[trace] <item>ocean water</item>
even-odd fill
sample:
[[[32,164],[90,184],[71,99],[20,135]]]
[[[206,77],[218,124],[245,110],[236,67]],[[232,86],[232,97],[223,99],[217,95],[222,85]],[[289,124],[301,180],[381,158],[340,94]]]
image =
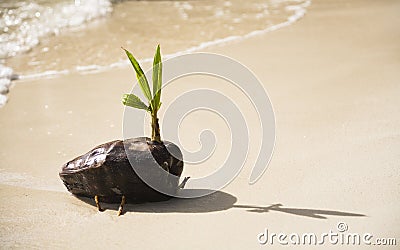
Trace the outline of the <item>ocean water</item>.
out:
[[[312,0],[203,0],[181,1],[155,1],[65,0],[33,0],[29,1],[1,0],[0,8],[0,106],[7,101],[6,94],[11,84],[11,79],[24,79],[59,76],[71,73],[92,73],[116,67],[126,67],[128,63],[120,47],[122,46],[133,52],[135,56],[143,61],[150,61],[157,44],[161,44],[164,58],[177,54],[200,50],[206,47],[229,42],[268,32],[291,24],[303,17]]]

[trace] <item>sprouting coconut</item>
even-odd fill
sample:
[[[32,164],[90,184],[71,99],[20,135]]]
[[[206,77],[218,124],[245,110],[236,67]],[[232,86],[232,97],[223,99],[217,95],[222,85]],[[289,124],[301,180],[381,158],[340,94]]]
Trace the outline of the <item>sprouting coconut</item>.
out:
[[[143,109],[151,114],[152,128],[151,138],[144,137],[112,141],[98,146],[87,153],[72,160],[63,165],[59,175],[67,189],[74,195],[94,198],[99,211],[102,211],[100,202],[113,203],[120,203],[118,216],[122,213],[124,204],[128,202],[137,203],[167,200],[171,197],[155,190],[146,184],[138,175],[132,167],[131,163],[143,168],[154,165],[154,161],[166,171],[176,176],[180,177],[183,170],[182,154],[178,146],[170,142],[161,140],[159,122],[157,114],[161,105],[162,67],[160,48],[158,45],[153,62],[153,92],[151,93],[149,85],[145,75],[138,62],[130,52],[124,49],[135,71],[140,87],[148,101],[148,106],[138,97],[133,94],[125,94],[122,101],[124,105],[139,109]],[[185,185],[188,177],[179,185],[177,181],[163,180],[160,174],[160,182],[170,181],[168,185],[177,191]],[[128,160],[134,159],[133,163]]]

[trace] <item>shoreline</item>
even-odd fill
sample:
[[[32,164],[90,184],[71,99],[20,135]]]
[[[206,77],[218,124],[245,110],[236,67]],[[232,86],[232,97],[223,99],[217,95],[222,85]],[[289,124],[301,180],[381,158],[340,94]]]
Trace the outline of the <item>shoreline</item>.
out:
[[[396,1],[320,1],[314,0],[305,17],[295,24],[282,29],[232,44],[207,48],[205,52],[224,54],[241,62],[254,72],[267,90],[275,111],[277,132],[275,151],[267,171],[255,185],[248,185],[248,178],[258,150],[252,145],[242,172],[230,185],[206,199],[183,201],[176,200],[157,204],[127,205],[127,213],[117,219],[114,206],[99,214],[95,207],[72,196],[67,192],[38,190],[42,184],[58,189],[65,188],[57,176],[62,164],[101,143],[121,138],[123,109],[120,96],[132,88],[133,70],[127,68],[87,75],[73,74],[60,78],[28,80],[16,85],[10,93],[9,103],[0,110],[2,150],[0,154],[0,181],[4,180],[5,173],[17,173],[22,176],[7,177],[15,186],[0,183],[0,241],[4,247],[89,248],[126,248],[131,247],[161,249],[201,249],[208,248],[253,249],[263,247],[257,241],[257,235],[267,228],[274,232],[320,233],[335,228],[338,222],[346,222],[350,232],[370,233],[377,237],[399,237],[400,207],[398,160],[400,147],[399,70],[400,33],[396,26],[400,4]],[[199,146],[193,132],[214,123],[215,116],[203,120],[189,120],[182,127],[181,138],[191,138],[183,144],[195,149]],[[163,102],[168,103],[176,97],[176,91],[214,83],[211,79],[193,78],[163,93]],[[235,97],[236,92],[222,84],[217,88]],[[254,115],[246,102],[239,99],[238,104],[243,104],[250,118]],[[256,130],[250,129],[252,139],[259,135]],[[223,156],[217,156],[216,162],[223,160]],[[257,121],[250,120],[251,129]],[[193,171],[185,168],[184,175]],[[323,246],[334,249],[334,245]],[[297,247],[308,249],[307,245]]]
[[[234,43],[238,43],[252,37],[265,35],[266,34],[294,24],[302,19],[307,12],[307,8],[312,4],[312,0],[306,0],[304,3],[297,5],[293,8],[294,14],[288,17],[286,21],[264,28],[265,29],[254,30],[244,35],[234,35],[209,41],[201,42],[200,44],[169,54],[164,55],[165,60],[184,54],[199,52],[205,49],[212,49],[216,46],[225,46]],[[105,66],[93,64],[90,65],[78,66],[71,70],[66,69],[60,70],[51,70],[38,73],[26,74],[21,73],[17,75],[19,80],[31,80],[51,78],[58,77],[62,77],[69,74],[95,74],[113,70],[116,69],[123,69],[130,66],[129,60],[124,60],[122,61],[118,61]],[[139,60],[140,63],[151,63],[153,59],[152,57],[147,57]],[[12,80],[18,80],[16,78]]]
[[[63,69],[59,70],[55,69],[51,70],[47,70],[37,73],[30,73],[26,74],[22,72],[13,75],[13,69],[5,64],[0,64],[0,108],[7,104],[8,99],[7,95],[9,92],[14,80],[30,80],[54,78],[66,76],[70,74],[97,74],[103,72],[129,67],[130,64],[128,60],[120,60],[109,64],[104,66],[104,65],[91,64],[82,66],[76,66],[72,69]],[[303,18],[312,2],[311,0],[306,0],[305,2],[297,5],[291,6],[294,13],[288,17],[286,21],[264,28],[265,29],[254,30],[244,35],[232,35],[225,37],[203,42],[195,46],[164,55],[165,60],[181,55],[196,52],[217,46],[222,46],[241,41],[257,36],[269,33],[294,24],[302,18]],[[138,61],[143,64],[152,62],[152,58],[144,58]],[[12,58],[7,58],[12,60]]]

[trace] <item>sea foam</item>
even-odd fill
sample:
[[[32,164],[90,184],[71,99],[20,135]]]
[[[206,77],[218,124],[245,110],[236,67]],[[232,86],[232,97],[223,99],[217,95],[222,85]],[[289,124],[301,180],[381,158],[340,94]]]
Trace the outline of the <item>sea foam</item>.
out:
[[[62,29],[67,28],[78,27],[84,23],[106,15],[112,11],[110,0],[89,0],[79,1],[75,1],[61,2],[50,5],[42,5],[33,1],[29,3],[21,2],[12,4],[7,1],[0,4],[0,31],[2,31],[0,38],[0,58],[6,58],[14,56],[20,53],[28,51],[40,43],[40,41],[43,37],[51,35],[58,35]]]
[[[62,29],[78,27],[84,23],[106,15],[112,11],[111,2],[107,0],[81,0],[57,2],[49,5],[42,5],[34,1],[28,3],[6,0],[0,3],[0,79],[0,107],[4,106],[8,99],[6,95],[9,91],[11,81],[17,79],[18,75],[13,75],[13,70],[9,67],[4,66],[5,59],[16,56],[21,53],[27,52],[39,44],[41,39],[50,35],[58,35]],[[31,74],[29,78],[39,78],[44,76],[61,75],[66,71],[53,71],[51,72],[43,72],[36,74]]]

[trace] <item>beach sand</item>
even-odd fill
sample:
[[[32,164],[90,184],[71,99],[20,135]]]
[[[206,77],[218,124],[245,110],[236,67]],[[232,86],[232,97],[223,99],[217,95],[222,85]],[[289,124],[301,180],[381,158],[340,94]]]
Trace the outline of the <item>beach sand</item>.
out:
[[[58,176],[62,164],[101,143],[122,137],[123,107],[120,102],[121,95],[131,89],[133,74],[131,67],[90,75],[70,75],[58,78],[17,82],[10,93],[8,104],[0,110],[1,137],[0,166],[0,248],[88,248],[187,249],[234,249],[279,248],[279,243],[261,246],[256,237],[266,228],[271,232],[322,234],[336,229],[337,223],[345,222],[350,233],[371,233],[375,237],[397,238],[400,245],[400,174],[399,170],[400,150],[400,35],[399,24],[400,1],[351,1],[315,0],[304,18],[295,24],[270,33],[227,45],[210,48],[205,51],[223,54],[238,60],[252,70],[264,85],[273,104],[276,118],[276,147],[268,170],[256,184],[248,186],[248,179],[257,151],[253,148],[241,174],[230,185],[210,196],[192,200],[174,200],[152,204],[128,205],[124,216],[116,217],[117,205],[105,205],[108,209],[101,213],[93,206],[74,197],[67,192]],[[175,95],[165,90],[165,103]],[[186,142],[189,147],[195,147],[196,140]],[[188,86],[195,86],[198,80],[194,79]],[[195,125],[207,127],[209,121]],[[328,248],[336,247],[327,242],[324,246]],[[306,249],[310,246],[297,246]]]

